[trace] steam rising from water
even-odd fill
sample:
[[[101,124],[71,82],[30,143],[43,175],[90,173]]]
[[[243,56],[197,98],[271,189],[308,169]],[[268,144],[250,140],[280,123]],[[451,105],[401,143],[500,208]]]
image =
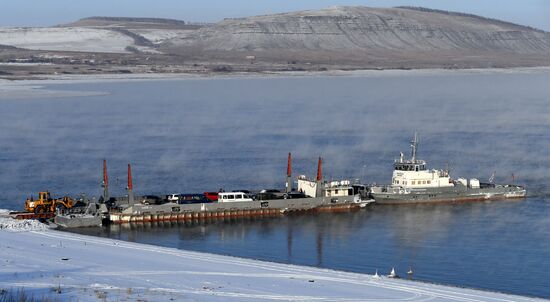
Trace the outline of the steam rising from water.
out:
[[[48,89],[83,91],[108,91],[108,95],[77,97],[1,100],[0,122],[1,160],[0,183],[4,193],[0,198],[5,207],[19,208],[26,196],[47,189],[59,193],[100,195],[101,159],[107,158],[114,194],[124,194],[126,162],[133,163],[136,191],[143,193],[193,192],[219,189],[281,187],[283,183],[287,152],[293,152],[295,172],[302,174],[314,175],[317,155],[325,158],[325,177],[365,178],[367,182],[387,183],[390,178],[392,160],[402,151],[409,154],[408,143],[415,129],[420,133],[420,157],[429,161],[432,167],[444,167],[448,162],[454,176],[478,177],[484,181],[494,170],[498,181],[510,183],[513,172],[518,182],[530,184],[537,195],[549,195],[541,186],[548,175],[549,110],[548,102],[550,73],[470,75],[453,73],[441,75],[338,77],[256,78],[152,81],[50,85]]]
[[[409,153],[409,142],[415,130],[420,133],[419,158],[427,160],[431,167],[442,168],[448,163],[454,177],[476,177],[485,182],[495,170],[497,182],[510,182],[513,172],[517,183],[527,184],[530,197],[526,201],[465,205],[402,207],[377,207],[373,210],[341,215],[285,217],[281,220],[178,228],[173,233],[166,229],[123,229],[119,235],[128,239],[264,259],[368,272],[397,265],[404,271],[412,264],[418,267],[420,279],[550,296],[543,282],[549,278],[547,261],[550,244],[547,234],[550,221],[547,217],[550,192],[548,188],[550,109],[548,103],[550,72],[529,74],[463,74],[338,77],[254,78],[152,81],[50,85],[49,89],[69,91],[106,91],[110,94],[83,97],[0,99],[0,208],[21,209],[26,196],[48,188],[55,195],[84,193],[99,196],[103,157],[108,160],[112,195],[123,195],[126,184],[126,163],[133,163],[134,189],[139,195],[229,189],[284,187],[287,153],[292,151],[294,173],[315,176],[317,156],[324,156],[326,178],[364,178],[367,182],[386,183],[390,182],[392,163],[400,152]],[[448,271],[465,268],[454,280]]]

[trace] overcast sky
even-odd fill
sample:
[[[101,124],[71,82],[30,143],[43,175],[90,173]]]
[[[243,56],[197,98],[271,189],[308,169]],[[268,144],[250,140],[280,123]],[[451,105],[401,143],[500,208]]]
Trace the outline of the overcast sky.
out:
[[[1,0],[0,13],[0,26],[47,26],[71,22],[80,18],[92,16],[111,16],[156,17],[179,19],[187,21],[202,22],[215,22],[227,17],[242,17],[254,15],[275,13],[309,9],[316,9],[339,5],[358,5],[378,7],[389,7],[401,5],[418,6],[471,13],[521,24],[531,26],[550,31],[550,1],[546,0],[421,0],[414,1],[400,0],[289,0],[142,0]]]

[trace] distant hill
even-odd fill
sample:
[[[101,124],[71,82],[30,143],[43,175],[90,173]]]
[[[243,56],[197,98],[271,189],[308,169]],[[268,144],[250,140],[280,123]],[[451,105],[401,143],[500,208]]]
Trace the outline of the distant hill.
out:
[[[159,29],[195,29],[200,26],[185,23],[185,21],[172,19],[155,18],[121,17],[92,16],[92,17],[83,18],[75,22],[66,24],[58,25],[61,27],[110,27],[136,28]]]
[[[405,6],[399,6],[395,8],[415,10],[424,12],[437,13],[453,16],[459,16],[466,17],[475,18],[494,23],[498,23],[507,26],[514,27],[520,30],[532,30],[536,31],[543,32],[542,30],[527,26],[513,23],[497,19],[484,17],[477,15],[459,12],[448,11],[421,7]]]
[[[337,62],[344,63],[357,62],[408,66],[452,64],[466,65],[470,63],[477,66],[486,61],[488,65],[509,63],[526,64],[531,60],[547,60],[550,53],[550,33],[498,20],[490,19],[468,14],[409,7],[387,8],[352,7],[334,7],[326,9],[259,16],[245,18],[227,19],[212,26],[200,29],[183,38],[175,38],[164,41],[160,48],[164,53],[189,54],[206,57],[211,56],[231,58],[238,58],[248,53],[272,60],[306,60],[314,62]]]
[[[174,19],[99,16],[84,18],[72,23],[49,27],[0,28],[0,62],[24,59],[41,62],[50,62],[52,57],[63,56],[71,64],[81,63],[109,66],[117,63],[125,70],[132,66],[150,73],[162,69],[172,73],[187,70],[202,72],[297,70],[358,69],[477,68],[535,66],[550,66],[550,33],[538,29],[470,14],[415,7],[375,8],[359,6],[338,6],[325,9],[226,19],[214,24],[196,24]],[[55,52],[44,57],[41,52]],[[95,72],[94,66],[86,69]]]

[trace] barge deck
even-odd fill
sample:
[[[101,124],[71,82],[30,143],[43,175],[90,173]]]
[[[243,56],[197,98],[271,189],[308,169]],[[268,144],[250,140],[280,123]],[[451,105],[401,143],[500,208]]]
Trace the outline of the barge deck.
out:
[[[332,212],[356,210],[364,206],[364,204],[353,201],[353,196],[347,196],[345,197],[322,197],[291,199],[263,200],[240,202],[189,204],[182,204],[170,203],[159,205],[147,205],[135,204],[124,210],[119,212],[109,212],[109,222],[114,223],[146,222],[167,221],[203,220],[210,219],[225,218],[248,217],[267,217],[278,216],[294,212]]]

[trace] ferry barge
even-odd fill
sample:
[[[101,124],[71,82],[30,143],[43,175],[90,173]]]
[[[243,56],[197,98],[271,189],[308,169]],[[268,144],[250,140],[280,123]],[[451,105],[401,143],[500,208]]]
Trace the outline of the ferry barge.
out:
[[[240,217],[267,216],[277,216],[288,212],[311,211],[317,212],[330,211],[344,211],[361,208],[374,201],[369,195],[367,186],[357,183],[353,184],[348,180],[326,182],[322,178],[322,159],[319,157],[316,180],[312,180],[303,175],[299,176],[297,180],[298,186],[297,190],[292,190],[291,161],[291,156],[289,152],[286,184],[284,192],[269,190],[275,192],[261,192],[253,198],[245,192],[219,192],[216,197],[217,202],[199,202],[195,203],[183,202],[173,199],[174,195],[169,195],[165,203],[158,204],[145,197],[134,196],[132,189],[131,167],[128,165],[128,195],[121,198],[108,198],[108,182],[106,168],[104,163],[104,198],[107,202],[109,210],[106,216],[111,223],[147,222],[164,221],[213,219]],[[213,192],[206,192],[208,196],[212,197]]]

